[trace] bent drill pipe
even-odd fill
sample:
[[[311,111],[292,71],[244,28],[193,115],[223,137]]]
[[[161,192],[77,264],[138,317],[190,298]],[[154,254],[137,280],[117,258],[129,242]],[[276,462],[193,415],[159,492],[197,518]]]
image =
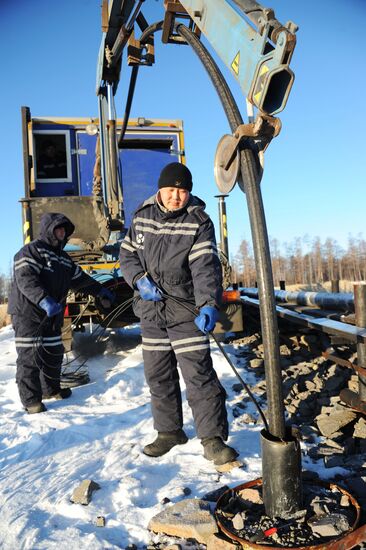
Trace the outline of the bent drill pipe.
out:
[[[259,163],[253,150],[255,146],[253,140],[248,139],[240,145],[240,167],[246,196],[251,228],[255,261],[259,282],[261,322],[267,387],[269,433],[272,445],[268,446],[267,461],[276,460],[278,453],[274,452],[272,459],[270,455],[277,443],[282,449],[286,436],[279,347],[279,342],[269,244],[259,180],[257,169]],[[242,123],[240,112],[228,86],[221,72],[209,52],[191,31],[180,23],[177,27],[177,31],[190,44],[204,65],[216,89],[228,119],[232,132]],[[276,514],[280,517],[298,511],[301,507],[300,491],[295,490],[289,498],[289,493],[293,487],[299,487],[301,483],[301,465],[298,453],[291,462],[298,465],[293,472],[294,482],[287,488],[286,505],[282,505],[283,488],[273,483],[268,479],[269,486],[275,488],[268,500],[264,499],[265,508],[272,509],[272,503],[277,502]],[[274,474],[266,468],[265,474],[270,477]],[[285,461],[280,462],[286,469]],[[292,504],[289,510],[288,499]],[[283,478],[286,472],[282,472]]]
[[[271,264],[269,243],[260,186],[255,173],[255,163],[252,150],[240,150],[241,162],[241,171],[246,196],[251,228],[260,302],[260,310],[261,328],[263,345],[268,406],[269,433],[264,429],[261,435],[263,489],[263,500],[266,512],[271,517],[288,517],[302,508],[301,458],[300,444],[285,428],[277,317]]]
[[[308,306],[317,306],[321,308],[327,309],[353,312],[355,307],[354,304],[354,297],[353,293],[338,293],[316,292],[294,291],[275,290],[274,295],[277,303],[296,303],[297,305]],[[257,288],[240,288],[241,295],[253,298],[258,298],[259,293]]]

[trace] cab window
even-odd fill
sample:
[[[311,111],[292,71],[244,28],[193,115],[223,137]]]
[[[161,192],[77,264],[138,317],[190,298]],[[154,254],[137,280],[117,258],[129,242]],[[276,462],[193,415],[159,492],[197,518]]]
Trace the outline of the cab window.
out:
[[[35,177],[36,181],[71,181],[70,143],[69,132],[44,132],[34,133],[35,163]]]

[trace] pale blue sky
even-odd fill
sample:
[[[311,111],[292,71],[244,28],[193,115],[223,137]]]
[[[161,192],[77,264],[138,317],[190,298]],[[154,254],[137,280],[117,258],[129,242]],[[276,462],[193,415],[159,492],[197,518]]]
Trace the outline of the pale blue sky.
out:
[[[269,235],[283,242],[305,235],[335,238],[341,245],[346,246],[348,236],[364,232],[365,186],[366,160],[363,103],[366,81],[362,27],[366,14],[366,0],[273,0],[268,4],[283,23],[290,19],[300,26],[292,65],[296,78],[286,109],[280,116],[283,125],[281,135],[273,141],[267,150],[262,188]],[[22,105],[29,106],[34,116],[96,116],[95,76],[97,58],[101,37],[99,0],[15,0],[0,3],[1,119],[1,149],[0,272],[7,272],[13,255],[22,244],[21,212],[18,200],[24,195],[20,111]],[[159,32],[156,41],[156,63],[154,67],[140,69],[131,116],[179,118],[184,120],[187,162],[194,176],[194,192],[206,201],[208,212],[217,221],[216,187],[213,176],[213,160],[218,141],[229,129],[219,100],[202,66],[188,46],[162,45]],[[241,240],[251,238],[245,196],[236,188],[227,200],[230,254],[235,253]],[[163,0],[145,0],[143,12],[149,23],[163,19]],[[124,64],[121,84],[116,101],[118,116],[123,115],[130,69]],[[244,114],[245,100],[232,75],[224,68],[224,73]]]

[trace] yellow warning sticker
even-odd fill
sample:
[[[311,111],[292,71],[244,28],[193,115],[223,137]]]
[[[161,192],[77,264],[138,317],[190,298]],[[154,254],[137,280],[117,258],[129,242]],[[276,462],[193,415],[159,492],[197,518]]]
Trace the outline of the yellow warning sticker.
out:
[[[239,73],[240,54],[240,51],[239,50],[235,57],[231,65],[231,67],[235,74],[238,75]]]
[[[264,64],[263,64],[259,72],[258,81],[256,85],[256,89],[254,95],[255,104],[258,106],[262,95],[266,74],[269,70],[268,66]]]

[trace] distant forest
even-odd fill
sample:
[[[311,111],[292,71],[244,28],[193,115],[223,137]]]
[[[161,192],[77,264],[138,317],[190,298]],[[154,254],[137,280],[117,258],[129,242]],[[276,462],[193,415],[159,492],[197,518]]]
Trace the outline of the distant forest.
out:
[[[10,280],[10,276],[8,277],[3,274],[0,274],[0,304],[2,304],[7,301],[7,298],[9,293],[11,281]]]
[[[366,281],[366,240],[360,235],[356,237],[349,237],[347,249],[342,248],[335,239],[328,238],[322,243],[319,237],[311,239],[307,236],[294,238],[291,242],[282,244],[275,238],[270,240],[270,244],[274,285],[279,287],[279,281],[284,280],[287,285],[299,284],[310,285],[321,285],[325,282],[334,280],[361,281]],[[254,287],[257,280],[253,252],[251,244],[248,240],[243,240],[236,255],[231,258],[232,278],[233,282],[241,282],[246,287]],[[0,274],[0,303],[4,303],[7,299],[10,286],[10,275]]]
[[[311,239],[307,236],[294,238],[291,242],[282,244],[275,238],[270,240],[270,245],[274,284],[278,287],[280,279],[286,281],[286,285],[297,284],[314,285],[337,279],[341,280],[356,281],[366,280],[366,240],[360,235],[356,237],[349,236],[347,249],[342,248],[334,239],[328,238],[322,243],[319,237]],[[248,240],[243,240],[237,253],[232,260],[233,280],[237,282],[242,282],[245,287],[254,287],[256,280],[255,266],[252,246]]]

